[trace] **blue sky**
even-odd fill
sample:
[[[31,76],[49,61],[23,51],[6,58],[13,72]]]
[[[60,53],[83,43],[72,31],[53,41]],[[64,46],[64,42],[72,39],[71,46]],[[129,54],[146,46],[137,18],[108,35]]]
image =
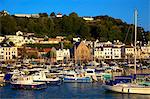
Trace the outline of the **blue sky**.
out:
[[[30,13],[29,14],[44,12],[45,12],[49,14],[52,12],[59,13],[57,12],[61,12],[63,14],[67,14],[67,15],[72,12],[77,12],[79,16],[89,16],[106,15],[111,16],[115,18],[119,18],[128,23],[133,23],[133,17],[134,9],[136,8],[138,9],[139,17],[139,24],[137,25],[144,27],[145,29],[150,31],[150,0],[0,0],[0,10],[6,10],[11,14],[16,14],[14,13],[21,14],[26,13],[26,14]]]

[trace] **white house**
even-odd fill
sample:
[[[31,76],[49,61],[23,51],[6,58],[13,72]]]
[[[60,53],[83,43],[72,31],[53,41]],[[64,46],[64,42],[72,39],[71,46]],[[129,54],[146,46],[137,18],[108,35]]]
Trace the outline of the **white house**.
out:
[[[105,42],[101,42],[98,40],[97,39],[94,43],[94,47],[98,47],[107,46],[113,46],[112,42],[109,41]]]
[[[70,59],[70,53],[69,49],[60,49],[56,50],[56,59],[57,61],[61,61],[65,59],[68,60]]]
[[[146,59],[149,58],[150,58],[150,45],[146,45],[148,46],[142,46],[141,49],[141,57]]]
[[[89,21],[93,21],[94,19],[95,18],[88,16],[83,17],[84,20]]]
[[[101,60],[104,59],[104,52],[102,47],[96,47],[94,51],[94,55],[95,59]]]
[[[23,46],[21,45],[25,44],[25,39],[24,41],[23,33],[20,31],[19,31],[15,33],[17,34],[15,35],[6,35],[6,38],[10,40],[9,41],[13,42],[15,45],[16,46]]]
[[[143,53],[149,53],[150,55],[150,45],[148,46],[142,46],[141,49]]]
[[[60,14],[59,12],[56,16],[57,18],[61,18],[62,16],[61,12]]]
[[[94,47],[96,48],[97,47],[101,47],[103,45],[99,42],[98,38],[94,43]]]
[[[94,47],[95,49],[94,54],[95,58],[99,58],[100,60],[100,58],[105,59],[121,59],[121,48],[120,47],[124,45],[118,41],[114,43],[116,44],[111,44],[113,43],[109,41],[105,42],[99,42],[99,40],[96,40],[94,43]]]
[[[38,14],[14,14],[14,16],[19,17],[24,17],[31,18],[29,17],[38,18],[41,16]]]
[[[112,59],[112,46],[105,46],[103,47],[104,55],[104,59]]]
[[[33,37],[24,37],[24,42],[27,44],[32,44],[37,43],[35,39],[37,38]]]
[[[112,59],[121,59],[121,48],[119,47],[112,47]]]
[[[18,31],[17,31],[16,34],[17,36],[21,35],[22,37],[23,33],[24,32]]]
[[[125,47],[124,45],[121,49],[122,57],[124,57],[126,59],[134,57],[134,47],[130,45],[126,45]]]
[[[11,44],[5,43],[0,43],[0,61],[4,61],[11,60],[17,57],[18,53],[17,51],[17,47],[13,47],[9,45]]]
[[[73,38],[73,41],[76,42],[80,42],[80,39],[82,38],[78,37],[77,38]]]
[[[113,46],[116,47],[120,47],[125,46],[125,44],[118,40],[114,40],[113,42]]]

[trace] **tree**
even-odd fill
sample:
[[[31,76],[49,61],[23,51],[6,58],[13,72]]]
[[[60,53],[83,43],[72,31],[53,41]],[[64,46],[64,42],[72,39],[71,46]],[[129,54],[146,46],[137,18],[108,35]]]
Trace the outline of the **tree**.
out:
[[[74,37],[80,36],[81,38],[85,38],[89,40],[98,39],[100,39],[100,41],[109,41],[107,40],[113,41],[114,39],[118,39],[125,43],[130,43],[132,42],[134,38],[133,37],[134,25],[132,24],[127,24],[127,23],[120,20],[121,19],[116,19],[106,15],[104,16],[96,16],[93,21],[86,21],[79,17],[77,13],[73,12],[68,15],[70,16],[65,15],[64,14],[62,18],[55,18],[56,14],[53,12],[49,15],[52,17],[48,17],[48,14],[46,13],[39,13],[40,17],[39,18],[35,18],[33,17],[29,18],[25,17],[26,18],[21,17],[17,17],[9,15],[5,15],[0,16],[0,23],[1,21],[0,28],[0,33],[4,35],[8,35],[15,34],[16,31],[30,32],[34,32],[36,36],[43,37],[46,35],[50,37],[55,37],[58,35],[63,35],[70,39]],[[147,32],[146,35],[146,39],[149,40],[150,40],[150,32]],[[141,34],[138,30],[138,40],[141,40],[142,35]],[[138,28],[142,28],[142,29],[144,28],[140,27]]]
[[[6,34],[4,35],[8,34],[6,35],[11,34],[15,34],[17,27],[16,21],[14,17],[7,15],[8,16],[4,16],[0,17],[1,19],[0,18],[1,22],[1,30],[2,34]]]
[[[49,58],[55,58],[56,57],[56,53],[52,51],[50,51],[45,55]]]
[[[79,30],[79,36],[80,34],[83,38],[90,39],[91,38],[90,29],[90,27],[88,25],[84,24],[83,26],[82,24]]]
[[[48,14],[46,13],[39,13],[39,16],[42,17],[48,17]]]

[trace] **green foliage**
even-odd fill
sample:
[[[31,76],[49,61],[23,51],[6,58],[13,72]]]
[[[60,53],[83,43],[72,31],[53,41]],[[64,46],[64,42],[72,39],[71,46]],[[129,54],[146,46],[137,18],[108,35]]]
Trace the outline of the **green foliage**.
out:
[[[50,51],[46,54],[46,57],[51,58],[57,57],[56,56],[56,52],[52,51]]]
[[[71,43],[64,43],[64,48],[67,49],[73,48],[73,44]]]
[[[7,15],[8,16],[4,16],[0,17],[1,27],[1,33],[3,34],[4,33],[8,35],[9,34],[15,34],[17,25],[16,22],[15,18],[11,16]]]
[[[98,39],[101,41],[109,41],[107,40],[113,41],[114,39],[118,39],[124,42],[125,40],[125,43],[133,41],[134,37],[133,35],[134,27],[132,24],[128,24],[124,22],[123,22],[119,19],[115,19],[111,17],[107,16],[98,16],[94,18],[96,20],[92,21],[86,21],[79,17],[77,13],[73,12],[68,15],[69,16],[65,15],[61,18],[56,18],[56,16],[54,12],[52,12],[49,17],[47,13],[39,13],[40,17],[38,18],[21,18],[13,16],[8,15],[4,16],[0,16],[1,28],[0,32],[5,35],[10,34],[15,34],[16,31],[30,32],[34,32],[36,36],[40,37],[44,37],[46,35],[49,37],[55,37],[58,35],[65,36],[70,40],[74,37],[80,36],[78,37],[84,38],[89,40]],[[142,40],[140,32],[138,35],[138,40]],[[150,40],[149,32],[147,38],[148,39]],[[128,33],[127,38],[126,36],[127,32]]]

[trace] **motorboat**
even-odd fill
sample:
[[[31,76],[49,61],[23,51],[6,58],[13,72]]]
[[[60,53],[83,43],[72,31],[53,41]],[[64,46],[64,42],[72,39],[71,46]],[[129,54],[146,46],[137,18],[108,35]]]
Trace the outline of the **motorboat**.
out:
[[[88,83],[93,81],[91,77],[87,76],[85,76],[85,73],[80,72],[82,73],[77,73],[74,71],[70,71],[66,73],[63,79],[63,82],[73,82],[77,83],[75,82],[80,83]]]
[[[36,90],[41,89],[47,88],[47,86],[45,82],[34,82],[33,80],[33,76],[31,76],[21,75],[21,76],[11,82],[11,88],[14,89],[38,89]]]
[[[61,79],[58,77],[53,77],[55,76],[51,77],[49,77],[51,76],[47,77],[44,71],[39,71],[37,72],[32,75],[33,77],[33,81],[36,82],[45,82],[49,85],[60,85],[61,83]]]

